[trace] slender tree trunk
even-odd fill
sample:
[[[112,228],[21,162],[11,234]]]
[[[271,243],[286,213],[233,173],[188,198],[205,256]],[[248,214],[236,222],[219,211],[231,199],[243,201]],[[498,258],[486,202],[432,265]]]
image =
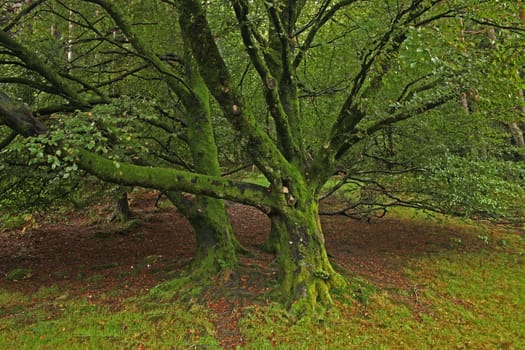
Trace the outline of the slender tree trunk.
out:
[[[516,122],[513,122],[508,124],[509,128],[515,144],[518,148],[519,154],[521,158],[521,159],[525,161],[525,141],[524,132]]]
[[[471,134],[472,132],[471,138],[472,142],[477,142],[470,145],[471,153],[474,157],[479,157],[482,159],[488,159],[488,151],[486,143],[484,140],[483,132],[475,123],[470,130]],[[462,91],[460,97],[460,102],[465,115],[470,115],[474,105],[472,99],[469,99],[469,94],[471,98],[477,93],[473,90],[468,91]],[[460,31],[460,41],[465,43],[465,36],[464,23],[462,19],[460,19],[461,30]],[[489,39],[491,34],[489,31]],[[493,31],[491,35],[494,35]]]
[[[131,216],[131,211],[129,207],[128,197],[127,192],[121,192],[115,202],[115,207],[113,217],[112,219],[117,220],[122,223],[126,222],[126,221],[130,220]]]
[[[525,161],[525,121],[520,123],[516,122],[509,123],[509,128],[514,141],[519,150],[520,157]],[[519,107],[519,112],[521,119],[525,119],[525,94],[524,89],[520,89],[519,94],[521,98],[521,104]],[[525,24],[525,3],[519,1],[519,17]],[[525,73],[521,70],[520,74],[522,78],[525,77]]]

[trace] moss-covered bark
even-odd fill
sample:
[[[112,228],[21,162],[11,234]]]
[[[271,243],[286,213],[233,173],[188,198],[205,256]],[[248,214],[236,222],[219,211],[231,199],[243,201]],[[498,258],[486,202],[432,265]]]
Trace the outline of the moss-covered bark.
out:
[[[185,214],[194,229],[196,241],[196,254],[193,275],[204,278],[226,269],[233,269],[237,266],[236,247],[240,246],[235,239],[223,200],[198,194],[194,201],[179,201],[178,207],[185,205]],[[208,175],[220,177],[220,167],[218,159],[218,152],[211,118],[208,89],[194,65],[189,43],[185,41],[185,53],[184,60],[186,64],[185,77],[188,86],[191,90],[192,99],[183,101],[187,114],[187,118],[192,121],[187,125],[187,142],[191,152],[194,167],[197,172]]]
[[[279,244],[280,244],[279,240],[280,234],[279,229],[274,227],[277,223],[278,222],[271,219],[271,227],[269,236],[266,240],[260,247],[260,249],[266,252],[276,254],[279,249]]]
[[[235,269],[237,265],[237,259],[236,252],[238,245],[233,233],[231,226],[223,201],[205,196],[197,196],[193,202],[188,206],[186,206],[185,215],[194,229],[196,242],[196,254],[194,262],[194,276],[206,278],[213,274],[226,270]]]
[[[76,161],[79,167],[104,180],[125,185],[138,186],[158,189],[164,191],[183,191],[198,194],[208,195],[217,198],[230,199],[257,207],[266,206],[273,207],[275,198],[268,194],[267,188],[253,184],[214,176],[204,175],[175,170],[170,168],[139,166],[110,160],[92,152],[81,149],[77,151]]]
[[[0,91],[0,121],[23,136],[35,136],[45,131],[45,127],[37,120],[32,115],[28,108],[26,108],[23,104],[13,101],[7,95]]]
[[[327,257],[315,198],[317,183],[312,190],[305,180],[305,160],[302,156],[298,143],[301,138],[299,126],[297,87],[291,76],[295,73],[291,65],[291,60],[289,38],[281,31],[283,22],[278,18],[279,14],[271,11],[274,16],[273,26],[280,34],[280,43],[275,46],[283,54],[272,61],[279,67],[272,70],[266,56],[258,50],[252,33],[256,30],[247,22],[248,10],[248,3],[244,1],[233,2],[241,30],[241,34],[251,61],[261,78],[266,100],[275,122],[279,140],[276,145],[256,124],[253,116],[243,103],[231,80],[231,76],[214,40],[204,12],[198,1],[184,0],[178,3],[181,12],[187,14],[180,19],[182,31],[189,39],[192,51],[201,74],[212,95],[221,106],[225,115],[236,129],[248,140],[248,150],[254,162],[267,177],[271,184],[267,195],[272,198],[272,233],[265,248],[277,250],[281,273],[280,297],[294,309],[304,311],[316,309],[319,304],[331,305],[330,288],[342,282],[342,278],[333,270]],[[294,23],[285,23],[292,28]],[[294,123],[293,128],[289,123]]]
[[[280,271],[280,294],[282,299],[294,312],[299,313],[318,309],[318,307],[328,306],[333,303],[329,291],[334,287],[344,285],[344,279],[333,268],[328,259],[322,230],[318,214],[318,206],[316,201],[312,200],[301,204],[299,208],[291,207],[287,208],[281,213],[271,217],[273,234],[279,237],[278,256]]]

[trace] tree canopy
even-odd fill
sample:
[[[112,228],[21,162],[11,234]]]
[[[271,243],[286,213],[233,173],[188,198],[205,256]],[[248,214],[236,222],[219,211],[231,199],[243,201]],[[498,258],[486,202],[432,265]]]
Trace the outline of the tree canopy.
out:
[[[201,275],[236,266],[235,251],[239,249],[230,230],[222,198],[258,207],[271,217],[272,231],[268,246],[277,253],[281,270],[279,298],[298,311],[332,303],[329,290],[344,283],[329,261],[319,220],[319,199],[339,189],[353,189],[347,205],[333,212],[350,216],[380,211],[395,204],[461,215],[518,220],[522,215],[524,169],[518,136],[523,137],[523,6],[522,2],[409,0],[403,1],[245,1],[166,0],[162,1],[46,0],[6,2],[2,9],[0,40],[0,122],[1,148],[4,171],[17,165],[14,159],[60,171],[63,179],[81,170],[108,182],[163,190],[191,221],[200,247]],[[265,186],[222,175],[253,164],[269,183]],[[197,198],[188,204],[181,192],[196,194]],[[326,185],[336,174],[339,181],[331,191]]]

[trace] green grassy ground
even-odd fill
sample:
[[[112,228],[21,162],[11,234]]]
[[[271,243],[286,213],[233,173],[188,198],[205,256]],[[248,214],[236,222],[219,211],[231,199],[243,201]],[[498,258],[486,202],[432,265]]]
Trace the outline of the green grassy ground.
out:
[[[462,254],[443,252],[405,262],[405,271],[412,284],[411,290],[381,290],[365,285],[352,287],[361,291],[359,301],[352,297],[352,288],[336,296],[336,307],[318,320],[310,320],[293,323],[281,310],[274,308],[261,308],[253,311],[250,317],[244,319],[243,330],[250,345],[245,348],[256,349],[269,349],[276,345],[281,349],[525,349],[525,235],[499,234],[486,239],[486,249],[475,253],[471,252]],[[407,299],[416,300],[415,304],[406,302]],[[363,298],[363,290],[368,291]]]
[[[446,250],[403,261],[404,272],[410,282],[411,288],[384,290],[369,284],[359,276],[350,279],[349,287],[335,293],[335,307],[323,314],[296,320],[276,304],[253,306],[246,310],[239,324],[239,331],[245,344],[239,348],[248,349],[525,349],[525,236],[515,233],[496,232],[480,227],[478,238],[484,242],[484,250]],[[217,316],[202,306],[171,302],[161,302],[148,295],[124,299],[117,305],[98,300],[91,300],[89,296],[73,297],[66,291],[52,285],[30,295],[0,289],[0,349],[220,349],[220,340],[214,326],[208,320]]]
[[[198,306],[193,306],[189,309],[183,305],[158,303],[148,298],[134,298],[127,300],[115,311],[111,306],[92,302],[88,299],[69,299],[56,289],[47,288],[30,297],[4,291],[0,295],[0,314],[2,318],[0,322],[0,348],[5,349],[152,349],[192,348],[197,345],[207,346],[211,348],[218,348],[218,342],[213,338],[214,331],[213,326],[207,320],[207,311]]]

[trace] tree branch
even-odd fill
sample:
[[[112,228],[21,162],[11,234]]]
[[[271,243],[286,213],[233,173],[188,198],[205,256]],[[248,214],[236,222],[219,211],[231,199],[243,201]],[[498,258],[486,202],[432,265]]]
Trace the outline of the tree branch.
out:
[[[182,34],[192,38],[190,42],[193,55],[196,61],[202,76],[210,92],[221,108],[224,115],[248,142],[248,150],[253,161],[268,178],[273,180],[280,179],[282,174],[294,172],[291,166],[281,152],[273,143],[267,133],[258,126],[254,117],[245,106],[240,95],[233,83],[231,75],[217,46],[207,21],[206,16],[201,7],[200,2],[192,0],[182,0],[178,2],[179,10],[183,15],[179,17]]]
[[[56,72],[53,68],[36,56],[33,52],[26,48],[16,41],[7,33],[3,31],[0,31],[0,45],[10,50],[12,53],[26,64],[28,68],[36,72],[46,79],[57,91],[58,94],[66,98],[77,105],[84,106],[89,103],[80,95],[76,93],[76,89],[67,81]]]
[[[31,12],[36,8],[48,0],[37,0],[30,3],[29,4],[29,5],[25,7],[5,26],[1,29],[5,32],[8,32],[25,16]]]
[[[38,82],[33,80],[19,77],[2,77],[4,78],[0,78],[0,83],[15,84],[19,84],[23,85],[42,91],[52,94],[59,94],[55,88],[51,86],[44,84]]]
[[[413,108],[409,110],[401,111],[387,118],[381,120],[363,130],[353,131],[345,140],[334,157],[339,160],[349,149],[355,143],[367,137],[388,126],[410,118],[416,115],[422,114],[440,106],[457,97],[457,93],[450,93],[439,97],[434,100],[428,101],[422,105]]]
[[[16,131],[12,131],[5,139],[0,142],[0,150],[1,150],[6,147],[15,139],[18,134]]]
[[[75,160],[79,167],[103,180],[123,185],[138,186],[154,188],[164,191],[182,191],[210,196],[217,198],[234,200],[263,209],[263,207],[276,208],[280,200],[280,193],[269,193],[267,187],[230,179],[225,179],[219,176],[210,176],[181,171],[168,168],[141,166],[123,163],[107,159],[93,152],[83,149],[76,149],[75,154]],[[24,105],[14,102],[5,93],[0,92],[0,119],[13,130],[25,137],[39,135],[46,132],[45,128]]]
[[[106,0],[86,0],[84,1],[96,4],[103,8],[110,16],[129,41],[136,51],[140,53],[144,59],[148,61],[158,72],[165,76],[170,87],[181,99],[192,99],[192,94],[191,90],[184,81],[172,71],[168,65],[154,52],[147,45],[134,31],[131,25],[124,16],[120,10],[117,4]]]
[[[34,118],[28,108],[23,105],[23,104],[12,101],[7,94],[0,91],[0,120],[17,133],[27,137],[28,136],[34,136],[44,132],[45,128],[39,121]]]
[[[259,49],[259,44],[253,38],[257,31],[250,22],[247,2],[242,0],[234,0],[233,5],[240,28],[243,42],[252,64],[256,70],[262,82],[265,98],[271,114],[274,119],[276,127],[281,151],[283,151],[285,157],[289,160],[298,153],[298,147],[294,144],[289,122],[288,116],[285,111],[279,93],[279,89],[278,82],[271,72],[265,60],[264,56]],[[280,26],[279,18],[274,18],[278,26]],[[280,27],[276,30],[285,30]],[[278,16],[275,13],[273,17]],[[270,8],[268,11],[272,12]],[[283,61],[286,59],[282,57]]]
[[[343,8],[354,3],[359,0],[343,0],[333,5],[329,10],[328,7],[331,1],[325,1],[321,6],[320,11],[313,17],[315,18],[311,20],[312,24],[307,25],[312,28],[308,33],[304,43],[300,46],[300,50],[294,60],[293,65],[296,69],[300,65],[305,53],[309,50],[318,32],[330,19],[334,17],[337,12]],[[306,29],[302,28],[295,34],[298,35]]]
[[[79,150],[76,162],[81,168],[104,180],[125,185],[153,188],[165,191],[181,191],[210,196],[216,198],[227,199],[241,202],[250,205],[258,207],[264,206],[273,208],[276,204],[276,200],[268,195],[267,188],[259,185],[218,177],[204,175],[175,170],[170,168],[148,167],[116,162],[105,158],[94,153],[83,150]]]

